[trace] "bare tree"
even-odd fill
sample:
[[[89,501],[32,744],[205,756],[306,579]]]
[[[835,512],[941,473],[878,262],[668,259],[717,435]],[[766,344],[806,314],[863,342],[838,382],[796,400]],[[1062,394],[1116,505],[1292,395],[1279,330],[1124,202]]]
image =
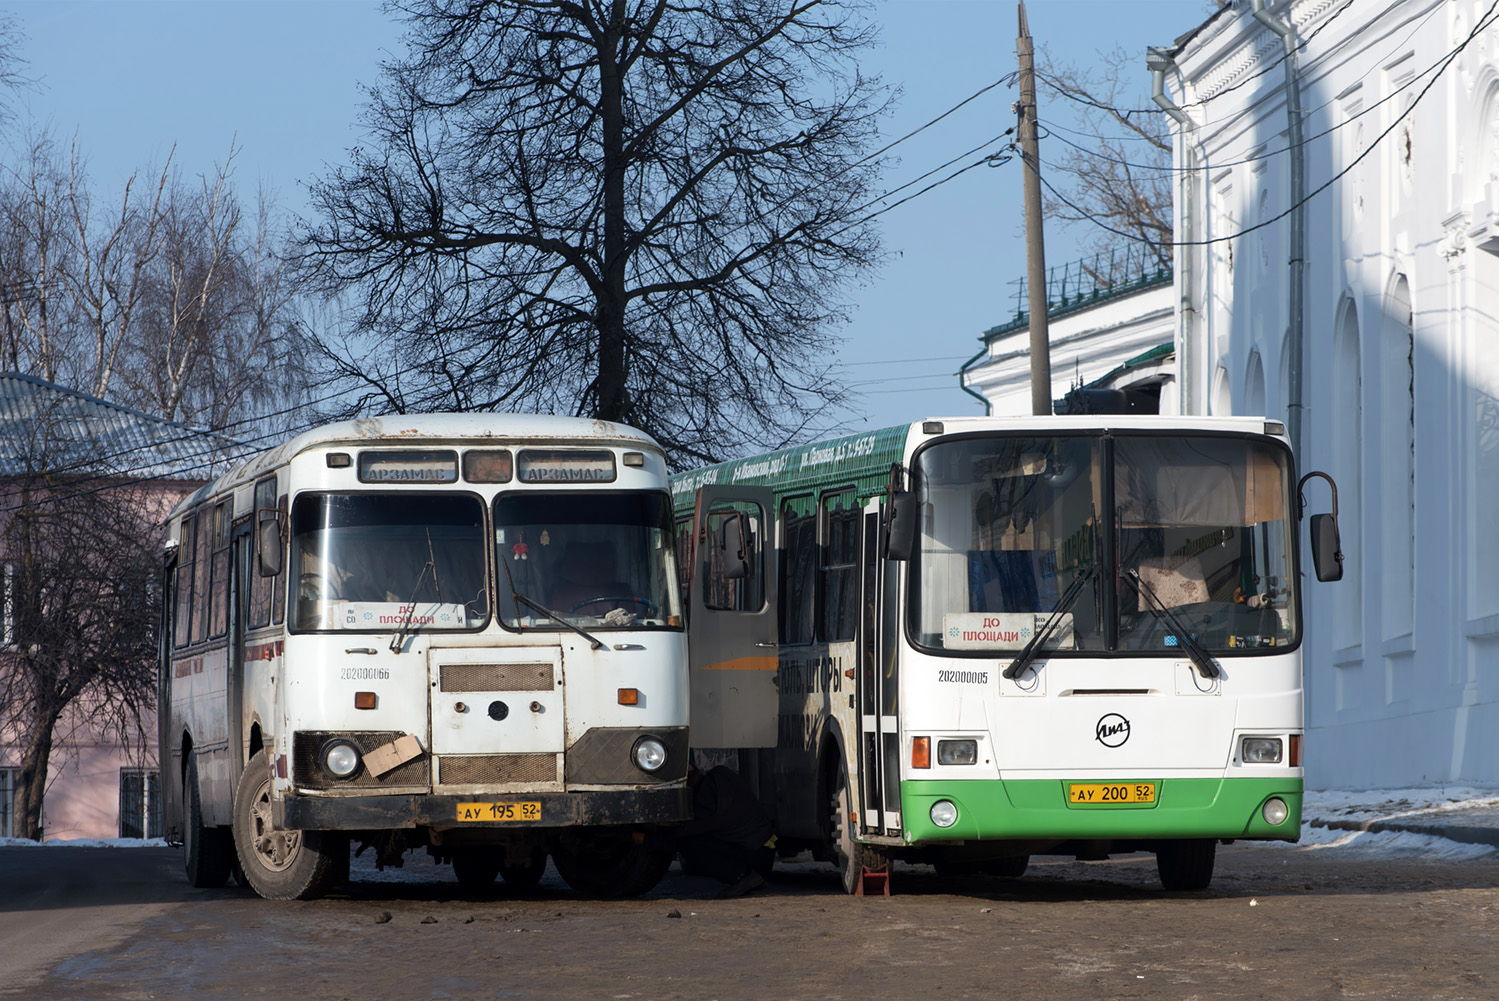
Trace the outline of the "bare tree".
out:
[[[1139,58],[1116,49],[1085,69],[1054,63],[1043,49],[1044,66],[1038,70],[1038,80],[1057,102],[1048,111],[1043,103],[1042,123],[1055,122],[1047,143],[1051,150],[1043,169],[1065,193],[1045,198],[1045,212],[1051,218],[1091,226],[1089,246],[1105,256],[1123,244],[1134,244],[1159,266],[1170,267],[1172,240],[1172,143],[1167,121],[1158,108],[1150,107],[1141,82],[1145,75]],[[1073,121],[1075,128],[1059,127],[1063,120]]]
[[[171,166],[132,176],[115,199],[97,199],[76,141],[64,157],[49,135],[32,136],[25,155],[0,183],[0,357],[9,370],[32,374],[168,419],[221,428],[286,408],[306,390],[301,329],[297,314],[297,286],[282,253],[283,235],[276,227],[269,198],[261,192],[254,213],[247,218],[232,183],[235,146],[213,174],[188,185]]]
[[[311,189],[320,222],[303,233],[304,259],[326,290],[357,299],[357,341],[324,346],[333,372],[361,389],[356,409],[534,409],[625,421],[653,433],[679,462],[717,459],[749,443],[781,445],[840,397],[826,378],[832,323],[847,315],[840,291],[878,259],[878,236],[863,216],[880,163],[864,155],[885,105],[885,91],[851,61],[873,36],[856,0],[419,0],[407,8],[409,56],[387,65],[365,113],[373,147],[351,151],[352,164]]]

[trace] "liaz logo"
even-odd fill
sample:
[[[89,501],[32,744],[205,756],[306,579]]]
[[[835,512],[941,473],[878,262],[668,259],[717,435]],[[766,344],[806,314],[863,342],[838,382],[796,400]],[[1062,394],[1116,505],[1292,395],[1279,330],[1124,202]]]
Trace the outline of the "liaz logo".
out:
[[[1095,739],[1107,747],[1117,747],[1122,745],[1128,740],[1130,733],[1130,722],[1124,717],[1116,713],[1112,713],[1099,718],[1095,728]]]

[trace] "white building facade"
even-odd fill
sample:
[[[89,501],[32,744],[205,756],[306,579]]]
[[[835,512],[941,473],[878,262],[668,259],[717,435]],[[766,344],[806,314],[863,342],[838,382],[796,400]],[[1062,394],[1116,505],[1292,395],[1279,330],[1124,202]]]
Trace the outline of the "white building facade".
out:
[[[1306,666],[1309,784],[1313,787],[1371,788],[1452,783],[1499,786],[1499,21],[1494,0],[1237,0],[1169,48],[1153,50],[1150,63],[1176,125],[1176,346],[1180,410],[1189,413],[1269,414],[1300,425],[1300,468],[1326,470],[1336,478],[1346,574],[1342,583],[1308,587]],[[1316,482],[1306,488],[1312,508],[1326,510],[1327,487]],[[1287,114],[1301,107],[1300,144]]]

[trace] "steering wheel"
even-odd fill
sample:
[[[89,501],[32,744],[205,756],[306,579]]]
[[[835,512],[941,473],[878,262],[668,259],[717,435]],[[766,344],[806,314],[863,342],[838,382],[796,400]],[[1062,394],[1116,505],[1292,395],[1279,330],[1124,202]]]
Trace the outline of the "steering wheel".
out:
[[[639,596],[619,595],[602,595],[573,604],[568,610],[569,614],[577,613],[579,609],[594,604],[607,602],[612,603],[624,602],[636,604],[646,611],[645,618],[657,618],[659,611],[659,606],[648,599]]]
[[[298,600],[320,601],[328,591],[326,579],[320,574],[312,572],[305,572],[299,576],[298,587]]]

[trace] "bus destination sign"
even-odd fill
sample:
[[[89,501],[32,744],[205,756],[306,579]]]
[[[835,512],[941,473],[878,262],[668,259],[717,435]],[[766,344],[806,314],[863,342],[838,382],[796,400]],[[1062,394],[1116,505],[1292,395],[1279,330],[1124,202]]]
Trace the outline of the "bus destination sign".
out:
[[[359,481],[367,483],[455,483],[458,478],[458,462],[456,452],[448,451],[367,451],[359,455]]]
[[[588,483],[611,482],[617,478],[613,452],[603,451],[574,451],[526,449],[519,452],[516,465],[517,471],[516,479],[523,483]]]

